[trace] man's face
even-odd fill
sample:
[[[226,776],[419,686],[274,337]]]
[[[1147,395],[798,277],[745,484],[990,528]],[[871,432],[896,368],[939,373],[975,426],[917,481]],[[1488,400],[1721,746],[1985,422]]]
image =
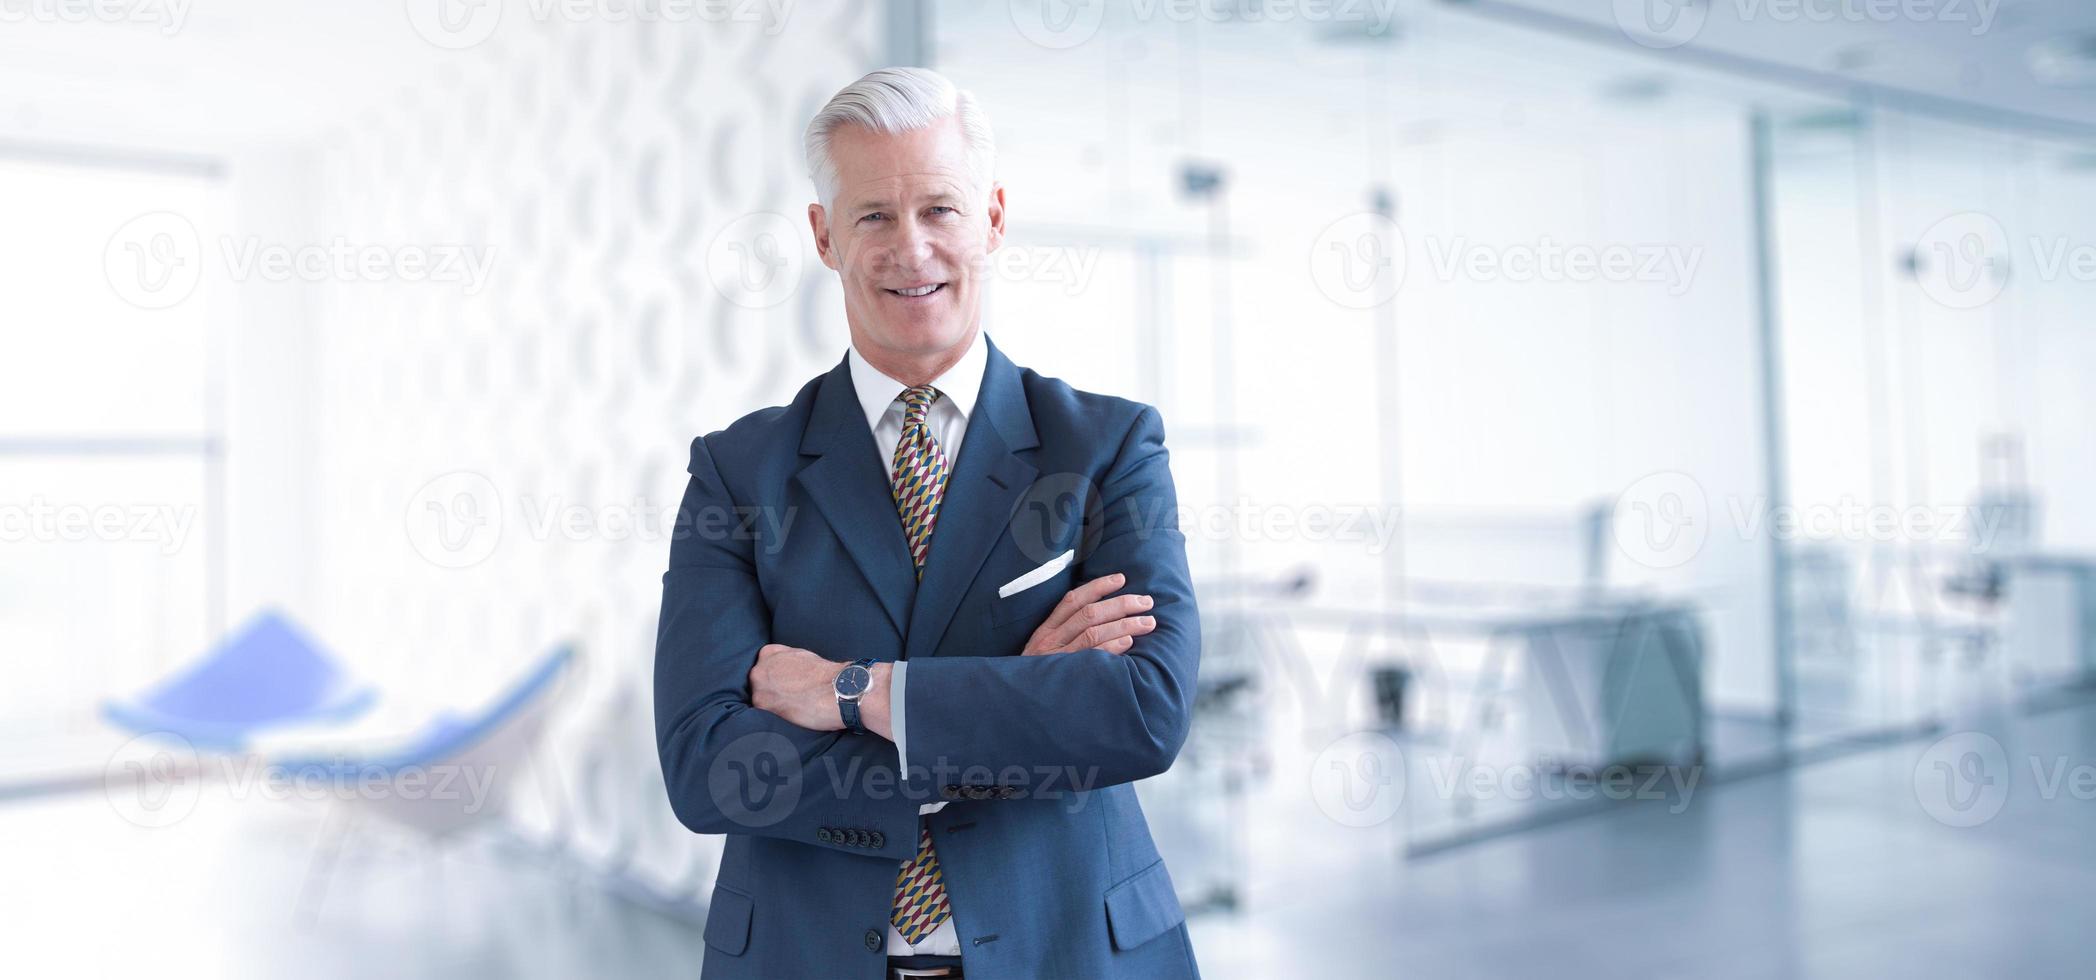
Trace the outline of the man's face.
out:
[[[848,124],[834,132],[830,145],[839,185],[830,207],[810,205],[810,221],[823,262],[840,273],[853,341],[902,356],[921,356],[951,349],[967,340],[978,322],[987,254],[999,246],[1004,232],[1002,187],[984,185],[985,176],[972,173],[959,123],[950,117],[928,128],[891,136]]]

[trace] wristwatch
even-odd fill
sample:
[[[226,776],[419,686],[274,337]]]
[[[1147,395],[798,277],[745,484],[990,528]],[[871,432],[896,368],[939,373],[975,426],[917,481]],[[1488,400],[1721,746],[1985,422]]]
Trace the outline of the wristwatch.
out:
[[[865,734],[858,703],[870,686],[871,680],[870,666],[875,662],[870,657],[849,663],[837,676],[834,682],[834,688],[841,717],[846,729],[855,733]]]

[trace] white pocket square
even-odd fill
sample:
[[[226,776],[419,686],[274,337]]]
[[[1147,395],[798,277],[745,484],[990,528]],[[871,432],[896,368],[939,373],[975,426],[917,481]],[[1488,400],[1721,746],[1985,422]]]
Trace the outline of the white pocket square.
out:
[[[1045,581],[1068,566],[1074,559],[1074,549],[1065,552],[1044,564],[1010,581],[999,588],[998,595],[1001,599],[1033,587]]]

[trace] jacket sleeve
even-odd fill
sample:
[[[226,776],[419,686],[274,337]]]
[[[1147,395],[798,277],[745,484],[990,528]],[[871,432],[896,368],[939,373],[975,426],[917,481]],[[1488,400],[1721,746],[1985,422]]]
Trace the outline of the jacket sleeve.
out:
[[[1124,437],[1100,489],[1103,526],[1095,549],[1081,561],[1079,582],[1118,571],[1127,575],[1126,591],[1151,594],[1157,626],[1121,655],[1095,649],[1043,656],[938,657],[910,663],[906,704],[910,770],[1007,773],[1016,767],[1037,780],[1050,770],[1089,787],[1115,785],[1160,773],[1170,767],[1187,735],[1195,692],[1200,646],[1200,629],[1161,422],[1154,408],[1145,407]],[[1009,786],[1012,776],[998,775],[997,782]]]
[[[702,436],[693,442],[689,483],[681,504],[664,581],[654,669],[654,709],[659,758],[670,802],[680,821],[693,832],[749,834],[803,841],[811,845],[902,860],[915,853],[918,803],[902,790],[892,743],[873,735],[805,730],[748,703],[747,677],[760,647],[770,641],[770,615],[756,576],[754,540],[734,528],[745,526]]]

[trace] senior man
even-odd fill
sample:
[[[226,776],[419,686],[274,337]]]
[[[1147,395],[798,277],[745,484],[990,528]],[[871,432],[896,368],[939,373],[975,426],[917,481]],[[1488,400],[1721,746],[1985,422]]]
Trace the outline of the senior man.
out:
[[[817,251],[841,281],[851,349],[784,406],[761,409],[695,441],[664,588],[655,665],[655,717],[662,770],[674,812],[693,832],[728,835],[704,931],[706,977],[1189,977],[1198,975],[1181,910],[1130,783],[1168,769],[1188,733],[1199,655],[1198,621],[1160,419],[1153,407],[1079,390],[1013,364],[980,329],[987,262],[1006,232],[1004,188],[994,180],[992,134],[976,101],[930,70],[880,69],[839,91],[808,125],[805,150],[818,201],[807,209]]]

